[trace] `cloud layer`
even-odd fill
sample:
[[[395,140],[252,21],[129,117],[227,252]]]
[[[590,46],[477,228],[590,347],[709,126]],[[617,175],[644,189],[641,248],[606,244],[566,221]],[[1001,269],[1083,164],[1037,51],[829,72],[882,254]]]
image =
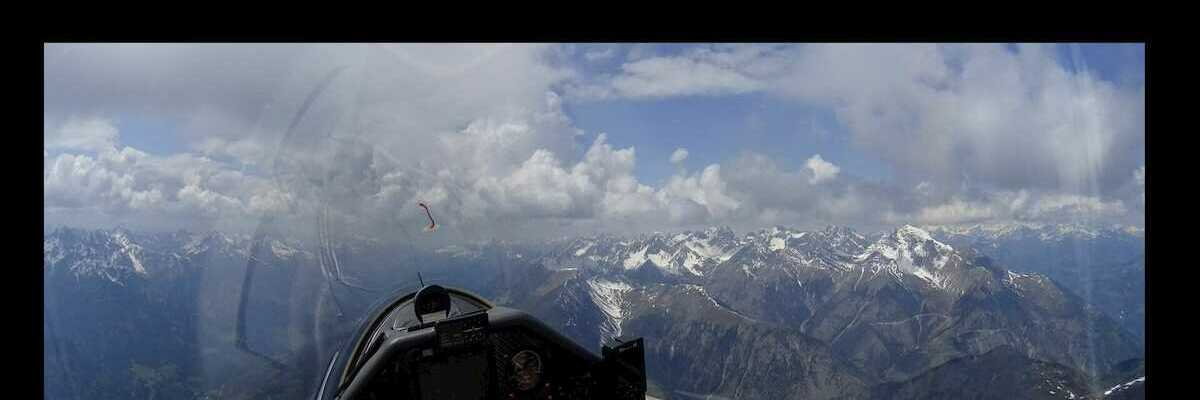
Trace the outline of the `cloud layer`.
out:
[[[1107,83],[1082,68],[1068,69],[1045,47],[897,45],[699,46],[674,54],[592,49],[581,57],[591,63],[627,56],[611,73],[591,74],[555,58],[557,47],[518,45],[195,45],[111,45],[47,45],[45,52],[44,199],[48,223],[145,224],[167,228],[272,217],[307,223],[322,209],[365,231],[383,234],[421,224],[415,201],[430,202],[449,234],[461,239],[554,235],[584,231],[636,231],[726,224],[742,230],[777,224],[809,226],[831,223],[869,227],[900,223],[955,223],[1003,220],[1093,220],[1140,224],[1144,217],[1144,89]],[[751,151],[692,170],[683,167],[689,151],[681,146],[668,158],[677,170],[659,185],[639,181],[637,149],[610,142],[608,134],[580,131],[566,110],[572,102],[643,101],[683,96],[724,96],[758,92],[785,102],[831,110],[856,149],[886,162],[895,178],[885,182],[860,178],[818,155],[797,148],[798,168]],[[174,135],[188,151],[165,155],[129,146],[119,120],[149,115],[178,121]]]

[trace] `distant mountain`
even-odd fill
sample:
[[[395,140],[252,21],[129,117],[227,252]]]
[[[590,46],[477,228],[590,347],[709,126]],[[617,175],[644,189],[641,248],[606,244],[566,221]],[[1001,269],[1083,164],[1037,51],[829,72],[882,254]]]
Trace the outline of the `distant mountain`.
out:
[[[963,248],[937,238],[944,234],[906,225],[878,235],[863,235],[847,227],[831,227],[813,232],[778,227],[737,235],[727,227],[623,237],[604,235],[528,244],[497,242],[455,245],[432,251],[363,240],[321,240],[306,242],[271,233],[254,237],[208,233],[138,234],[122,230],[57,230],[45,236],[46,376],[75,382],[48,388],[48,398],[146,397],[254,396],[282,385],[302,394],[319,378],[321,364],[377,294],[394,287],[416,287],[416,271],[432,282],[464,287],[500,303],[524,309],[591,349],[620,334],[646,337],[647,366],[656,398],[712,395],[736,398],[868,398],[885,389],[920,397],[925,393],[906,388],[923,379],[942,382],[950,365],[977,365],[962,371],[986,371],[989,365],[1034,365],[1063,377],[1069,389],[1104,387],[1125,361],[1142,357],[1141,340],[1123,330],[1113,319],[1091,309],[1085,300],[1049,277],[995,262],[973,247]],[[233,347],[237,312],[249,264],[259,265],[248,288],[249,344],[260,356]],[[329,282],[334,267],[363,291]],[[261,356],[295,367],[276,372]],[[1003,378],[1024,383],[1033,377],[1014,374]],[[969,375],[962,382],[978,382],[983,376]]]
[[[124,230],[84,230],[61,228],[44,236],[44,325],[45,392],[47,398],[139,398],[256,397],[263,382],[277,382],[268,389],[283,395],[299,396],[306,389],[297,370],[280,373],[258,358],[235,349],[235,324],[245,270],[252,259],[263,264],[250,288],[256,295],[247,310],[249,318],[248,341],[256,350],[288,361],[292,365],[310,369],[315,360],[302,360],[302,348],[313,345],[300,328],[311,328],[311,320],[312,302],[305,299],[314,291],[315,279],[299,279],[313,262],[313,254],[296,249],[296,242],[276,237],[253,238],[219,233],[195,233],[139,234]]]
[[[1082,298],[1087,303],[1117,321],[1125,329],[1140,338],[1145,334],[1145,249],[1144,232],[1138,228],[1125,226],[1093,226],[1081,224],[1058,224],[1007,223],[952,226],[927,227],[933,236],[957,248],[971,248],[992,259],[1000,266],[1018,272],[1038,273],[1049,277]]]
[[[999,400],[1010,399],[1095,399],[1100,397],[1090,392],[1087,378],[1070,368],[1052,363],[1034,360],[1007,346],[1001,346],[982,354],[955,359],[924,373],[917,377],[903,382],[880,385],[874,389],[874,399],[944,399],[948,400],[961,399]]]
[[[684,232],[672,235],[658,234],[627,238],[606,235],[574,239],[563,244],[551,247],[550,254],[542,258],[542,263],[551,269],[580,268],[610,272],[636,271],[644,268],[653,269],[664,276],[674,277],[686,281],[695,281],[729,258],[741,244],[732,230],[726,227],[716,227],[703,231]]]

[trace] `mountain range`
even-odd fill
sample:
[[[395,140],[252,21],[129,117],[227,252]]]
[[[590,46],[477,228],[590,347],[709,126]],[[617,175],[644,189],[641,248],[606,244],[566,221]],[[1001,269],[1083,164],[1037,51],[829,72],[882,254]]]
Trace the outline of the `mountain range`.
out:
[[[58,229],[44,236],[47,398],[170,397],[261,397],[263,393],[308,393],[325,361],[369,303],[387,289],[410,286],[419,271],[430,281],[464,287],[502,304],[524,309],[590,349],[619,335],[644,336],[651,394],[659,398],[721,397],[738,398],[1102,398],[1133,393],[1145,383],[1128,366],[1143,365],[1144,299],[1130,300],[1144,291],[1144,239],[1138,231],[1117,228],[1079,229],[1070,226],[968,227],[903,227],[865,235],[843,226],[808,232],[778,226],[738,235],[729,228],[626,236],[600,235],[522,244],[499,242],[453,245],[430,251],[376,241],[344,240],[300,241],[283,234],[236,235],[185,232],[145,234],[121,230]],[[244,338],[237,338],[238,310],[244,296],[246,329]],[[360,288],[330,283],[334,275]],[[1121,289],[1141,282],[1141,292]]]

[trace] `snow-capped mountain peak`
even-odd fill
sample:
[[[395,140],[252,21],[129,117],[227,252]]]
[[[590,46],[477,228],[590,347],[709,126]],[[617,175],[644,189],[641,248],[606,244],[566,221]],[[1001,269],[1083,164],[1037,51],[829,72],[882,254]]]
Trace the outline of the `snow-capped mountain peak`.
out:
[[[864,252],[855,257],[856,261],[875,272],[885,270],[895,275],[908,274],[916,276],[939,288],[946,288],[949,283],[949,274],[944,269],[951,260],[959,257],[951,246],[936,240],[926,231],[911,225],[904,225],[868,246]]]

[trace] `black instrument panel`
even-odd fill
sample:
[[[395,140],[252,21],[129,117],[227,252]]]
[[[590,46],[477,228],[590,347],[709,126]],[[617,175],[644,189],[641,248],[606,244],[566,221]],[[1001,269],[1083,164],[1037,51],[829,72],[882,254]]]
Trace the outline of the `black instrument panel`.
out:
[[[349,344],[345,356],[335,356],[329,369],[341,371],[340,378],[328,385],[323,382],[318,397],[322,399],[589,399],[644,399],[645,375],[641,340],[625,341],[615,347],[603,346],[603,358],[581,347],[526,313],[506,307],[496,307],[479,297],[458,289],[429,286],[379,307],[356,335],[359,339]]]
[[[411,350],[398,354],[370,383],[364,392],[362,398],[374,399],[395,398],[398,393],[407,394],[406,398],[433,399],[551,399],[593,398],[590,392],[597,382],[591,372],[592,360],[581,359],[557,348],[547,341],[517,327],[495,330],[478,335],[474,323],[464,323],[466,329],[440,332],[436,345]]]

